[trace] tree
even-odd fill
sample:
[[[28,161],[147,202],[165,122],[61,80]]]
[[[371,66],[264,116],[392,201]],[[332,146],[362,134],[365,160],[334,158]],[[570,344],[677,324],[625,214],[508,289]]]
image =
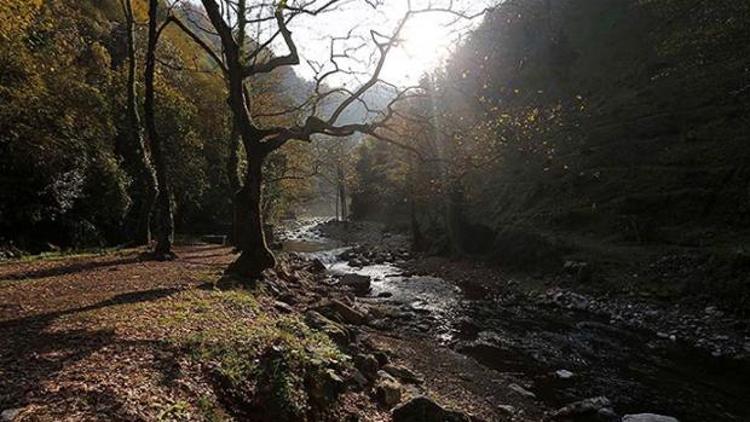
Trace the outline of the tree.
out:
[[[155,97],[154,80],[156,64],[156,51],[160,35],[166,26],[166,22],[159,27],[158,22],[158,0],[149,0],[148,37],[144,78],[145,84],[145,97],[144,101],[145,121],[147,133],[155,163],[155,171],[158,184],[158,194],[157,198],[158,212],[158,227],[157,242],[155,247],[154,254],[157,259],[170,259],[174,257],[172,250],[174,223],[170,185],[167,175],[167,168],[164,145],[156,128],[155,109]]]
[[[333,70],[318,73],[314,98],[305,102],[310,111],[303,123],[269,127],[258,124],[253,117],[253,104],[244,83],[249,79],[300,63],[297,46],[288,25],[296,17],[301,15],[314,16],[331,10],[342,2],[338,0],[329,0],[316,7],[317,1],[291,2],[284,0],[274,4],[260,2],[248,6],[247,0],[201,0],[204,9],[220,48],[218,52],[212,45],[174,16],[173,21],[203,47],[221,69],[228,91],[228,103],[245,150],[247,162],[243,185],[236,198],[237,225],[236,229],[237,245],[242,252],[239,258],[227,268],[229,272],[254,278],[260,275],[262,271],[275,265],[275,258],[266,245],[261,208],[264,163],[268,156],[291,140],[310,141],[317,135],[347,137],[357,132],[368,134],[382,141],[396,143],[382,129],[393,112],[393,104],[412,94],[413,88],[399,90],[395,88],[394,98],[374,121],[344,124],[340,122],[341,115],[353,105],[365,102],[364,95],[371,88],[383,82],[380,77],[387,55],[399,41],[399,34],[408,20],[418,13],[441,11],[467,17],[448,8],[409,9],[398,22],[392,34],[386,35],[371,30],[371,40],[377,48],[378,57],[369,78],[354,91],[341,88],[324,89],[326,79],[342,71],[336,63],[333,48],[330,57],[335,66]],[[250,51],[244,49],[245,28],[251,24],[273,25],[274,29],[267,41],[255,40]],[[321,117],[317,114],[319,104],[334,93],[343,97],[329,116]],[[267,47],[279,37],[288,51],[286,55],[271,55]]]
[[[138,105],[136,84],[137,78],[136,72],[137,64],[136,54],[135,21],[132,5],[132,0],[119,0],[125,20],[127,58],[127,101],[126,105],[127,123],[127,131],[125,135],[127,142],[121,149],[133,149],[129,154],[119,151],[129,157],[135,155],[135,160],[137,176],[141,189],[141,201],[138,212],[135,230],[132,241],[136,245],[148,245],[151,241],[151,216],[158,196],[156,172],[153,166],[144,140],[142,124],[138,110]]]

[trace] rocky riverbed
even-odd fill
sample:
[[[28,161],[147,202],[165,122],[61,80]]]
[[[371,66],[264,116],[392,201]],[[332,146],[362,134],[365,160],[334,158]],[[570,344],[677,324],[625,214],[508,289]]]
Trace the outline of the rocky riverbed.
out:
[[[716,308],[686,309],[677,304],[662,304],[626,297],[586,294],[504,274],[478,263],[412,256],[406,237],[385,232],[374,224],[307,221],[287,230],[280,238],[287,250],[322,265],[333,282],[357,294],[356,304],[367,317],[367,325],[375,339],[385,337],[428,344],[457,356],[446,365],[461,366],[459,355],[468,358],[479,367],[457,373],[457,382],[469,389],[476,384],[484,395],[482,416],[491,420],[537,420],[543,416],[561,420],[621,420],[626,414],[637,415],[624,420],[654,420],[647,412],[674,416],[683,421],[725,420],[738,421],[750,419],[746,396],[750,398],[747,325]],[[413,366],[420,366],[420,358],[412,356]]]

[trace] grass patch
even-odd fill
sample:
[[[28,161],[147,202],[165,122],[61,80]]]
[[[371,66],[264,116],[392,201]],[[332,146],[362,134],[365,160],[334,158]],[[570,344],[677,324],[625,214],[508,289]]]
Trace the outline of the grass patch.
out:
[[[194,360],[211,369],[214,380],[225,403],[235,411],[250,414],[257,419],[303,420],[317,407],[309,392],[310,386],[326,374],[329,368],[342,368],[349,365],[348,356],[342,353],[326,334],[312,330],[296,315],[281,315],[273,311],[272,300],[261,293],[238,289],[226,291],[191,290],[164,301],[142,306],[142,315],[154,314],[161,328],[166,330],[167,338]]]
[[[108,307],[106,312],[100,309],[78,314],[75,318],[82,318],[99,327],[114,329],[120,337],[146,339],[165,344],[168,348],[186,356],[203,371],[222,405],[223,409],[241,419],[262,420],[307,420],[322,412],[336,394],[332,392],[329,381],[331,370],[342,372],[350,366],[349,357],[341,352],[326,334],[312,329],[297,314],[280,314],[273,307],[274,300],[259,289],[247,290],[190,289],[157,300]],[[221,420],[221,413],[212,408],[210,402],[200,403],[199,397],[190,399],[190,410],[178,402],[173,408],[163,409],[165,419],[179,419],[184,413],[199,414],[206,420]]]

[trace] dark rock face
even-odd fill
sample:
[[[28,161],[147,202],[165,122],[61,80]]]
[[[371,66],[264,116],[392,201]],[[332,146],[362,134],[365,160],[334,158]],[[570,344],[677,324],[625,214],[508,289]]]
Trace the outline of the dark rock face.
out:
[[[393,422],[469,422],[478,420],[464,413],[448,410],[442,407],[427,397],[416,397],[395,408],[392,413],[393,418]]]
[[[341,283],[343,286],[350,287],[354,292],[356,294],[361,296],[369,293],[371,285],[371,280],[369,276],[366,276],[352,273],[348,273],[341,278]]]

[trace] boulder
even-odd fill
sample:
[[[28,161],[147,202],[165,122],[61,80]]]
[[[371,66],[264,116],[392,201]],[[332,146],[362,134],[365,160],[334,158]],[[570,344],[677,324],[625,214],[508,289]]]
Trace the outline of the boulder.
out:
[[[379,402],[387,408],[391,408],[401,402],[403,386],[395,380],[385,378],[379,381],[375,387],[376,397]]]
[[[394,408],[392,412],[392,422],[470,422],[474,419],[465,413],[448,410],[426,397],[420,396],[412,399]]]
[[[640,414],[634,414],[626,415],[622,418],[622,422],[679,422],[677,418],[672,417],[649,413],[642,413]]]
[[[371,280],[369,276],[351,273],[348,273],[341,278],[341,284],[352,289],[356,295],[365,295],[370,292]]]

